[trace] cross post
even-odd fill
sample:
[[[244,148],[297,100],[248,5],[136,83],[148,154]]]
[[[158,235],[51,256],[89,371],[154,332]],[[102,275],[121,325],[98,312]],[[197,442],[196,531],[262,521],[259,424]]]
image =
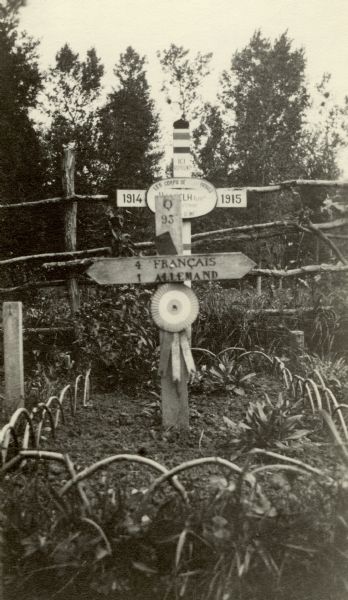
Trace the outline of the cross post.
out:
[[[225,207],[246,206],[246,190],[238,188],[221,188],[217,190],[208,182],[203,179],[192,178],[192,159],[190,149],[191,140],[188,122],[183,118],[174,123],[173,136],[173,177],[155,182],[148,190],[117,190],[117,207],[138,207],[147,206],[155,215],[157,256],[96,259],[86,273],[100,285],[110,285],[131,283],[146,284],[160,284],[152,298],[151,309],[154,320],[160,329],[160,350],[159,373],[161,380],[162,422],[165,428],[174,427],[185,431],[189,427],[188,379],[195,369],[190,347],[191,325],[198,314],[198,301],[191,287],[192,281],[210,281],[222,279],[240,279],[256,264],[241,252],[201,254],[191,255],[191,219],[208,213],[217,206]]]

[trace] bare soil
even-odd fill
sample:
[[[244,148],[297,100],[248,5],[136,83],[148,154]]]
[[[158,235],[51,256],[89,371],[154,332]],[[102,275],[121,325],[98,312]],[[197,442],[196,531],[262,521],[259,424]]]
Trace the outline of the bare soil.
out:
[[[235,450],[231,441],[231,435],[223,420],[223,415],[235,421],[242,419],[249,402],[263,398],[265,391],[271,398],[277,398],[280,391],[284,391],[278,379],[268,376],[258,376],[256,382],[250,386],[244,396],[230,396],[226,393],[216,394],[190,394],[190,431],[185,433],[162,428],[160,402],[158,394],[147,391],[143,393],[139,391],[128,395],[121,390],[105,394],[91,392],[91,405],[85,408],[80,406],[74,419],[68,419],[66,424],[61,424],[57,432],[57,440],[49,442],[48,448],[68,453],[78,469],[83,468],[110,455],[124,453],[142,455],[157,461],[167,467],[171,467],[195,458],[210,456],[218,456],[230,459]],[[131,478],[128,465],[118,468],[118,476],[124,479],[123,484]],[[138,486],[145,485],[141,477],[135,482]]]

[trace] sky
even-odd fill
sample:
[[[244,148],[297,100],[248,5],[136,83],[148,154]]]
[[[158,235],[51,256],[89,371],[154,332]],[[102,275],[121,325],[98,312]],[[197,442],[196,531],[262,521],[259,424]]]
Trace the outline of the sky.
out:
[[[296,47],[303,47],[306,53],[308,82],[312,88],[326,71],[332,74],[330,86],[335,98],[340,103],[348,92],[348,0],[27,0],[27,5],[20,12],[21,27],[34,37],[41,40],[39,51],[42,68],[46,68],[53,63],[56,53],[66,42],[83,57],[90,47],[94,46],[105,67],[104,90],[109,91],[114,83],[113,67],[122,52],[130,45],[148,58],[148,78],[165,119],[178,117],[174,106],[170,108],[164,104],[164,97],[160,90],[162,79],[162,73],[156,52],[169,47],[172,42],[196,52],[213,52],[210,75],[203,89],[205,99],[212,101],[216,94],[219,77],[224,68],[228,68],[233,53],[247,45],[254,31],[259,28],[264,35],[273,39],[286,30]]]

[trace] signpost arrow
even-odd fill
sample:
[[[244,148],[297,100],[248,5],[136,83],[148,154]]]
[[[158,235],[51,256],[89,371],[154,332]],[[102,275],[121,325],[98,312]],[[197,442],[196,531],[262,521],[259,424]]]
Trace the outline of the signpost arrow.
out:
[[[191,281],[210,281],[226,279],[239,279],[244,276],[257,264],[241,252],[233,252],[231,253],[220,253],[189,255],[167,255],[137,257],[97,259],[87,270],[87,275],[100,285],[168,283]]]

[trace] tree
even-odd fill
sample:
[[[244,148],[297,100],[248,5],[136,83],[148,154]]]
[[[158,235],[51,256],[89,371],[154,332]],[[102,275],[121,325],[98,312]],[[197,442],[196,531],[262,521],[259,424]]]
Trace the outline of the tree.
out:
[[[209,103],[205,103],[201,115],[200,121],[198,125],[193,131],[194,148],[192,150],[195,156],[196,162],[202,172],[202,176],[213,182],[215,186],[223,186],[228,184],[228,169],[231,162],[231,150],[228,129],[225,124],[221,109],[220,107]]]
[[[19,34],[18,25],[17,11],[24,2],[19,0],[14,2],[1,2],[0,7],[0,186],[1,200],[9,202],[34,199],[40,192],[43,182],[43,175],[42,159],[39,140],[30,117],[30,110],[36,107],[38,93],[41,87],[41,76],[38,66],[36,49],[38,43],[34,41],[25,33]]]
[[[78,54],[73,52],[69,45],[65,44],[56,55],[56,65],[50,69],[46,81],[46,87],[42,104],[45,118],[49,120],[49,126],[43,130],[43,137],[49,162],[48,180],[50,184],[52,192],[59,194],[61,190],[61,163],[63,146],[75,141],[76,153],[76,186],[80,193],[91,192],[101,183],[101,164],[99,160],[97,149],[98,139],[98,102],[101,89],[101,81],[104,71],[94,47],[87,51],[86,60],[81,60]]]
[[[306,125],[303,132],[303,136],[301,145],[303,166],[303,171],[306,177],[316,179],[334,179],[339,177],[340,173],[338,162],[338,152],[347,145],[347,127],[348,105],[348,97],[346,97],[343,105],[339,105],[334,101],[329,87],[331,76],[329,73],[325,73],[316,88],[315,94],[313,95]]]
[[[162,90],[167,94],[167,103],[178,103],[182,114],[186,118],[195,117],[200,99],[198,91],[203,79],[209,74],[209,64],[212,57],[212,53],[203,54],[199,52],[194,58],[189,57],[189,50],[184,49],[184,47],[171,44],[168,49],[156,54],[160,60],[162,68],[167,78],[163,83]]]
[[[132,47],[128,47],[121,55],[113,70],[117,80],[117,86],[108,96],[106,104],[102,109],[100,115],[101,129],[99,151],[105,166],[106,175],[105,180],[105,190],[113,199],[117,189],[138,189],[147,188],[153,182],[159,171],[159,162],[163,153],[158,149],[159,133],[159,117],[155,110],[155,104],[151,97],[145,70],[146,58],[138,54]],[[124,232],[132,232],[136,235],[145,236],[152,232],[153,220],[147,211],[125,211],[117,216],[108,210],[109,224],[115,244],[114,249],[116,253],[120,253],[120,242],[125,239]]]
[[[110,93],[106,104],[101,111],[101,135],[99,147],[102,159],[107,167],[106,186],[107,191],[114,197],[116,188],[139,188],[146,187],[152,182],[158,170],[158,164],[162,154],[157,147],[159,136],[159,124],[154,102],[151,98],[145,70],[145,57],[139,55],[132,47],[128,47],[119,60],[114,69],[114,73],[117,79],[117,88]]]
[[[42,79],[37,60],[37,42],[33,41],[26,33],[20,33],[17,11],[25,3],[21,0],[0,2],[0,203],[10,203],[39,199],[43,192],[44,178],[44,156],[42,152],[39,138],[30,115],[32,110],[37,106],[37,97],[42,84]],[[45,230],[43,219],[38,214],[32,215],[29,210],[21,213],[10,211],[1,211],[0,219],[1,239],[1,251],[5,257],[15,254],[31,253],[40,249]],[[35,222],[35,235],[29,235],[32,230]],[[12,280],[12,275],[8,280],[9,284]]]
[[[200,123],[195,132],[197,162],[204,173],[210,174],[213,182],[228,185],[262,185],[283,179],[298,178],[336,178],[339,173],[337,157],[340,150],[347,142],[347,127],[348,99],[342,107],[334,103],[329,90],[330,75],[324,74],[313,99],[309,96],[305,82],[305,58],[303,49],[294,49],[286,32],[272,43],[257,31],[244,49],[236,52],[232,58],[230,69],[223,72],[221,80],[220,104],[216,106],[207,105],[201,114]]]
[[[230,170],[233,175],[235,183],[257,185],[261,185],[284,178],[290,178],[298,174],[298,151],[302,136],[302,129],[309,102],[309,97],[305,84],[305,59],[303,49],[292,49],[292,43],[286,32],[272,43],[257,31],[244,49],[235,53],[232,59],[230,69],[223,72],[221,98],[227,118],[230,122],[232,157],[233,161],[230,165]]]
[[[332,103],[328,89],[329,80],[327,75],[318,87],[318,101],[313,103],[306,88],[305,77],[305,58],[303,49],[294,49],[286,32],[273,42],[264,38],[258,30],[253,36],[249,44],[232,57],[230,69],[223,72],[221,83],[220,107],[207,107],[202,115],[200,125],[195,134],[198,161],[203,172],[215,184],[224,186],[253,185],[258,186],[293,178],[332,178],[338,176],[337,161],[337,152],[344,141],[346,108],[337,107]],[[306,212],[317,221],[327,191],[308,187],[300,190],[288,190],[262,201],[260,195],[248,194],[248,211],[239,210],[229,214],[212,216],[212,227],[227,225],[233,220],[234,225],[250,222],[258,222],[298,216],[302,203],[306,208]],[[244,249],[249,256],[270,266],[270,247],[282,265],[287,249],[287,239],[292,246],[295,240],[283,237],[278,243],[253,243],[249,249],[234,246],[229,249]],[[312,252],[312,241],[306,238],[301,251]],[[295,260],[301,260],[300,252]],[[223,177],[224,168],[226,174],[224,182]]]

